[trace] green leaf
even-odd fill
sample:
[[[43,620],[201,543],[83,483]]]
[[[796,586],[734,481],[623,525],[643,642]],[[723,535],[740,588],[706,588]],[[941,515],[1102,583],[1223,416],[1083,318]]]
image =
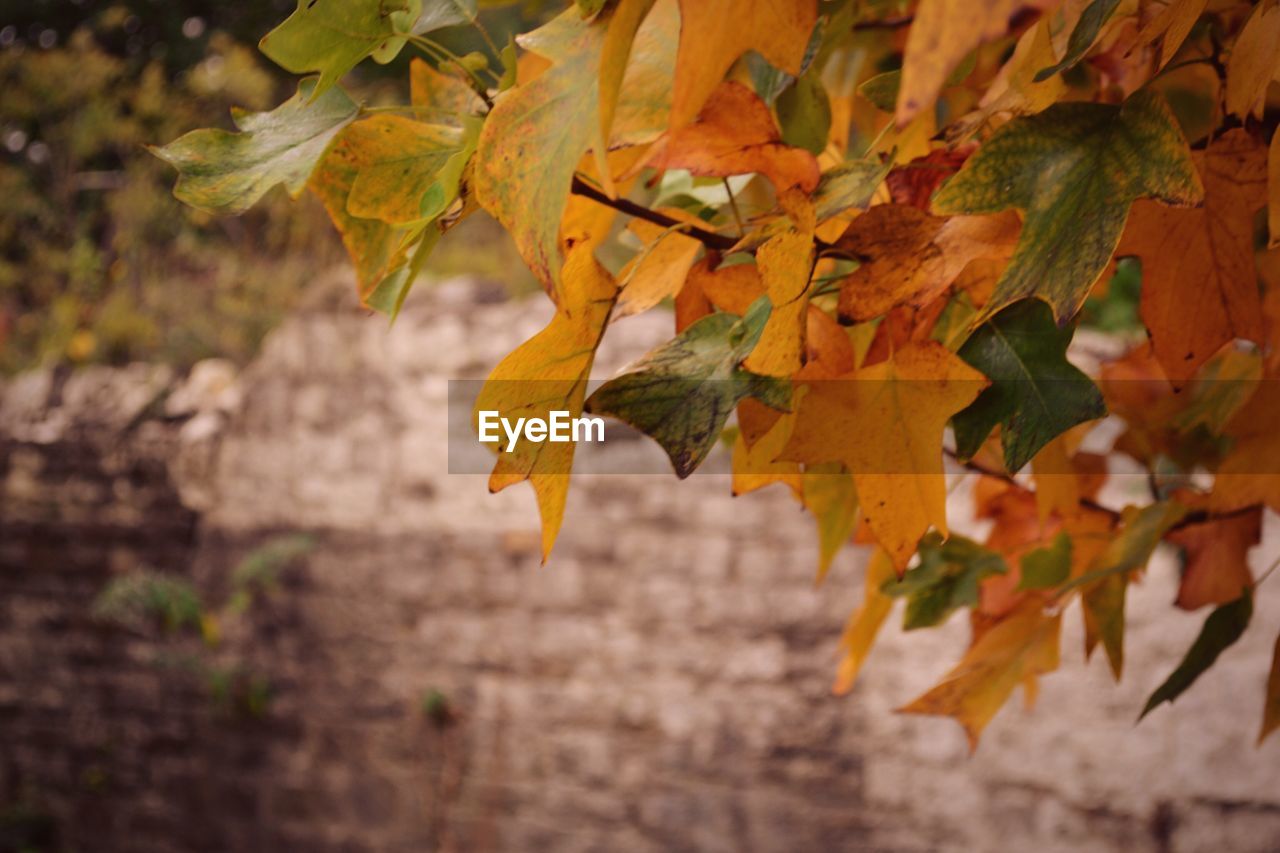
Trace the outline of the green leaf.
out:
[[[777,98],[776,107],[783,140],[788,145],[803,148],[817,156],[825,149],[832,120],[830,100],[818,74],[812,70],[799,78]]]
[[[869,101],[880,111],[891,113],[895,111],[902,74],[900,70],[892,70],[874,76],[866,80],[858,87],[857,92]]]
[[[1034,457],[1045,444],[1075,425],[1105,416],[1106,410],[1102,395],[1090,379],[1067,360],[1066,352],[1074,331],[1072,327],[1057,328],[1048,306],[1038,300],[1022,300],[985,321],[960,348],[958,355],[993,381],[973,404],[952,418],[958,454],[964,460],[976,454],[996,424],[1000,424],[1006,470],[1015,474]]]
[[[611,416],[628,423],[656,440],[665,449],[680,479],[688,476],[707,456],[719,436],[731,411],[744,397],[753,396],[775,409],[788,410],[790,398],[790,381],[756,375],[739,367],[758,342],[771,309],[767,296],[756,300],[742,319],[727,313],[716,313],[697,321],[674,339],[647,354],[624,373],[601,386],[586,403],[586,412]]]
[[[1238,641],[1249,624],[1253,611],[1252,591],[1246,588],[1242,596],[1234,601],[1217,607],[1207,618],[1199,634],[1179,665],[1161,685],[1152,693],[1139,717],[1139,721],[1160,704],[1167,702],[1171,703],[1195,682],[1199,676],[1211,667],[1223,651]]]
[[[852,476],[842,463],[822,463],[808,466],[802,479],[803,503],[816,519],[819,537],[819,560],[817,581],[823,580],[835,556],[844,545],[850,541],[857,520],[858,500]]]
[[[1030,551],[1020,559],[1021,575],[1018,590],[1053,588],[1064,582],[1069,575],[1071,566],[1072,544],[1070,536],[1065,533],[1059,533],[1051,545]]]
[[[480,139],[475,179],[477,200],[506,227],[531,271],[545,284],[558,291],[562,261],[558,238],[560,222],[579,160],[598,134],[598,75],[607,22],[603,17],[585,22],[575,9],[569,9],[542,27],[517,39],[522,46],[553,61],[553,65],[531,82],[515,88],[499,99],[489,116]]]
[[[423,9],[414,22],[412,32],[416,34],[423,34],[447,27],[465,25],[475,21],[477,13],[477,0],[424,0]]]
[[[1145,565],[1165,533],[1186,514],[1186,508],[1174,502],[1159,502],[1142,508],[1128,507],[1123,514],[1123,530],[1092,563],[1088,572],[1063,589],[1083,586],[1082,599],[1086,632],[1085,640],[1086,657],[1090,656],[1098,642],[1102,642],[1115,678],[1119,680],[1123,667],[1123,644],[1125,600],[1129,574]]]
[[[608,0],[575,0],[580,14],[584,18],[589,18],[594,16],[600,12],[606,4]]]
[[[320,75],[313,97],[322,95],[363,59],[377,51],[388,62],[403,44],[403,37],[396,34],[407,32],[413,20],[409,0],[298,0],[298,6],[288,18],[260,40],[259,48],[266,56],[288,71],[298,74],[316,72]]]
[[[919,548],[920,561],[918,566],[906,572],[902,579],[891,579],[881,588],[885,595],[908,598],[904,619],[904,631],[939,625],[958,608],[974,606],[978,604],[980,583],[986,577],[1007,573],[1007,567],[1002,556],[962,536],[954,535],[945,541],[935,532],[931,532],[921,540]]]
[[[1036,73],[1033,82],[1039,83],[1060,72],[1068,70],[1078,64],[1092,45],[1104,25],[1119,4],[1119,0],[1094,0],[1082,13],[1069,38],[1065,54],[1059,62]]]
[[[892,157],[881,163],[878,157],[858,160],[848,160],[822,174],[820,182],[813,196],[817,221],[822,222],[853,208],[865,209],[869,206],[876,190],[884,181],[893,165]]]
[[[1002,126],[933,197],[934,212],[946,214],[991,214],[1015,207],[1025,211],[1024,226],[1015,253],[984,311],[987,317],[1021,298],[1037,296],[1050,304],[1060,325],[1072,317],[1105,269],[1117,245],[1132,201],[1150,196],[1172,204],[1191,205],[1203,200],[1203,189],[1186,144],[1168,108],[1156,93],[1142,90],[1120,106],[1090,103],[1058,103],[1035,115],[1017,118]]]
[[[336,134],[356,117],[359,107],[339,88],[315,97],[316,79],[302,80],[295,95],[269,113],[234,113],[239,133],[213,129],[193,130],[166,146],[149,149],[180,172],[173,194],[186,204],[216,214],[242,214],[273,186],[282,183],[295,198],[300,192]]]

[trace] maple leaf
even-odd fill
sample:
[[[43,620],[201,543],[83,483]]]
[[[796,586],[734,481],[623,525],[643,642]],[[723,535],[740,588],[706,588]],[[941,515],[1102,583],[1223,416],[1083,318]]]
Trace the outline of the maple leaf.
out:
[[[892,578],[881,589],[889,597],[907,597],[903,629],[910,630],[942,624],[957,608],[977,606],[979,599],[979,586],[986,577],[1008,573],[1008,568],[1000,555],[962,536],[953,536],[945,541],[936,533],[929,533],[920,541],[918,551],[921,561],[900,579]]]
[[[1121,235],[1130,204],[1140,197],[1155,197],[1172,204],[1196,204],[1203,198],[1203,190],[1186,144],[1167,106],[1157,95],[1143,90],[1119,107],[1101,104],[1059,103],[1036,115],[1016,118],[1000,128],[934,197],[933,210],[945,214],[995,213],[1014,207],[1026,212],[1016,252],[983,312],[987,316],[1024,297],[1037,296],[1050,304],[1060,325],[1076,313],[1090,290],[1105,269]]]
[[[716,88],[694,123],[672,132],[659,143],[645,165],[658,169],[683,168],[698,176],[725,176],[759,173],[769,179],[779,193],[794,186],[811,193],[818,185],[820,173],[817,161],[810,152],[784,144],[768,106],[746,86],[730,81]]]
[[[1177,668],[1150,696],[1139,717],[1143,718],[1162,703],[1171,703],[1195,682],[1216,660],[1223,651],[1239,640],[1251,619],[1253,611],[1252,589],[1246,588],[1236,600],[1218,607],[1208,616],[1199,634]]]
[[[1217,138],[1202,152],[1192,152],[1205,189],[1203,208],[1173,209],[1152,202],[1138,201],[1134,206],[1116,254],[1137,256],[1142,260],[1141,316],[1150,333],[1157,360],[1176,387],[1182,387],[1222,345],[1236,337],[1262,341],[1261,306],[1253,260],[1253,216],[1266,202],[1266,150],[1262,143],[1245,130],[1235,129]]]
[[[782,458],[807,463],[842,461],[853,475],[866,522],[899,569],[904,570],[920,538],[932,525],[946,535],[945,488],[940,440],[948,418],[972,402],[986,385],[986,379],[936,342],[910,343],[886,360],[843,379],[815,382],[799,403],[795,429]]]
[[[594,392],[587,402],[587,412],[612,416],[634,426],[657,441],[667,453],[678,477],[685,478],[700,465],[716,442],[733,407],[746,396],[753,396],[782,411],[790,407],[790,383],[753,374],[739,366],[759,340],[770,311],[768,300],[758,300],[741,319],[725,313],[713,314],[696,322],[671,341],[654,350]]]
[[[213,213],[236,214],[244,212],[272,187],[281,184],[295,197],[300,194],[332,139],[359,114],[357,105],[340,89],[332,89],[318,96],[315,78],[302,80],[295,95],[269,113],[232,112],[239,133],[210,129],[191,131],[165,147],[152,147],[150,151],[179,170],[179,177],[174,189],[175,197],[193,207]]]
[[[1010,306],[984,322],[957,352],[960,357],[993,381],[973,405],[953,417],[958,457],[972,459],[995,426],[1000,425],[1006,471],[1017,472],[1051,440],[1077,425],[1106,415],[1102,394],[1088,377],[1068,361],[1065,355],[1075,329],[1055,327],[1050,309],[1038,300],[1025,300]]]
[[[670,122],[672,130],[679,129],[694,119],[735,61],[749,50],[758,51],[768,63],[794,76],[799,76],[811,33],[817,20],[817,0],[790,0],[781,3],[774,0],[680,0],[681,23]]]
[[[883,549],[877,548],[873,552],[865,567],[863,600],[859,607],[851,616],[844,630],[841,640],[841,648],[844,652],[832,691],[837,694],[844,694],[851,690],[881,627],[892,609],[893,600],[881,591],[883,584],[895,577],[893,562]]]
[[[898,711],[905,713],[950,716],[962,725],[968,738],[971,751],[976,749],[981,732],[1004,704],[1015,687],[1025,682],[1029,676],[1038,676],[1055,670],[1059,664],[1059,641],[1061,615],[1046,615],[1038,602],[1029,602],[983,633],[954,668],[933,688]]]
[[[1015,215],[936,217],[910,206],[877,205],[855,219],[836,244],[839,248],[857,252],[866,259],[841,284],[838,315],[844,324],[872,320],[903,304],[921,308],[944,292],[971,261],[985,258],[1008,259],[1019,234],[1019,224]]]
[[[751,352],[746,367],[758,373],[771,376],[790,376],[802,368],[806,352],[806,337],[814,253],[815,214],[812,205],[804,197],[789,203],[784,196],[784,202],[790,206],[788,227],[765,242],[757,252],[757,266],[772,309],[758,344]]]
[[[957,65],[978,45],[1002,37],[1008,29],[1008,19],[1024,4],[1016,0],[995,0],[976,15],[971,3],[960,0],[921,0],[909,31],[904,55],[901,82],[896,103],[896,123],[903,128],[923,110],[931,109],[945,81]]]
[[[477,398],[475,410],[498,411],[503,418],[548,418],[551,411],[568,411],[573,418],[582,414],[587,380],[616,295],[616,285],[606,270],[596,261],[589,246],[584,244],[570,251],[564,270],[565,297],[548,326],[508,355],[494,368]],[[542,556],[545,563],[562,524],[575,447],[572,442],[531,442],[522,438],[512,451],[501,451],[488,485],[494,492],[527,479],[536,493],[542,521]]]
[[[1238,515],[1187,526],[1169,533],[1166,540],[1183,548],[1187,557],[1176,602],[1177,606],[1187,610],[1194,610],[1207,604],[1222,605],[1237,599],[1254,584],[1247,560],[1247,551],[1261,540],[1261,508]]]

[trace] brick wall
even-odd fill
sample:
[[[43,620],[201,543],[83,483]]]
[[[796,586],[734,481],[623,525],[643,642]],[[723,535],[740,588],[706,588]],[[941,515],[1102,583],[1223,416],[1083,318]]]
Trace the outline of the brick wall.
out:
[[[312,305],[281,327],[232,386],[176,380],[159,368],[23,376],[0,389],[0,823],[24,804],[60,850],[896,850],[979,849],[1272,850],[1280,848],[1280,741],[1253,749],[1266,667],[1280,614],[1280,587],[1261,589],[1254,629],[1187,696],[1133,728],[1137,710],[1198,630],[1200,618],[1169,611],[1176,570],[1164,554],[1132,597],[1127,680],[1114,687],[1101,661],[1080,660],[1078,614],[1069,614],[1062,671],[1044,679],[1038,711],[1003,710],[972,758],[953,722],[892,714],[954,662],[965,625],[904,637],[891,625],[852,696],[829,695],[840,625],[859,597],[861,564],[855,551],[841,555],[826,584],[815,589],[812,523],[781,493],[730,499],[724,477],[591,476],[576,481],[562,538],[550,566],[537,566],[536,511],[526,488],[489,496],[482,476],[447,475],[444,405],[447,378],[478,375],[547,319],[541,304],[475,304],[475,289],[456,285],[416,297],[394,329],[345,308],[321,286]],[[216,650],[185,640],[176,649],[264,674],[274,698],[260,717],[217,706],[199,677],[157,662],[169,645],[94,621],[89,607],[109,578],[143,565],[187,576],[214,602],[226,594],[232,567],[276,534],[304,529],[317,537],[315,550],[283,574],[279,590],[227,625]],[[601,376],[669,333],[666,319],[630,318],[611,331]],[[1279,552],[1274,524],[1253,556],[1260,565]]]

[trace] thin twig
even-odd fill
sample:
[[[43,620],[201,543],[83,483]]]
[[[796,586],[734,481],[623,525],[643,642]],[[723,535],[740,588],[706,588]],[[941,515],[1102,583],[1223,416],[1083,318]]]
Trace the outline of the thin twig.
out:
[[[739,241],[735,238],[701,229],[688,223],[684,223],[646,207],[623,198],[612,198],[575,175],[571,185],[572,193],[587,198],[631,216],[673,230],[677,230],[713,249],[724,252],[731,250]]]
[[[745,230],[735,196],[729,183],[727,177],[722,177],[722,183],[728,197],[733,216],[737,226],[739,238],[745,236]]]

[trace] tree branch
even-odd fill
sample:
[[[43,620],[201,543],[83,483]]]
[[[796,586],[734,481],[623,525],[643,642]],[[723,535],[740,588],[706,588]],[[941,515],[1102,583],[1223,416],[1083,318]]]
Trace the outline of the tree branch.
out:
[[[612,198],[575,175],[571,187],[571,192],[631,216],[671,230],[677,230],[693,239],[697,240],[709,248],[723,252],[731,250],[738,242],[736,238],[701,229],[688,223],[682,222],[623,198]]]

